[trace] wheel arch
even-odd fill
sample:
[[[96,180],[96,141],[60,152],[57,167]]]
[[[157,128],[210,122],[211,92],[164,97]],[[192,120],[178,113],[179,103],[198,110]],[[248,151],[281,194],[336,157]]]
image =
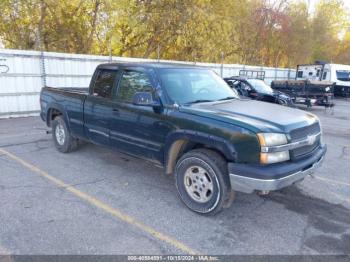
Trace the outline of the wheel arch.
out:
[[[62,115],[65,122],[68,130],[70,131],[69,123],[67,115],[66,110],[64,110],[64,107],[58,104],[51,104],[48,108],[46,116],[46,123],[48,127],[51,127],[52,122],[56,116]]]
[[[200,132],[185,130],[180,130],[170,133],[166,140],[165,147],[165,151],[164,160],[165,170],[166,174],[172,174],[175,168],[176,163],[179,158],[185,153],[193,149],[200,148],[207,148],[212,150],[218,153],[222,156],[228,161],[234,162],[236,159],[236,151],[233,144],[222,138],[204,133]]]

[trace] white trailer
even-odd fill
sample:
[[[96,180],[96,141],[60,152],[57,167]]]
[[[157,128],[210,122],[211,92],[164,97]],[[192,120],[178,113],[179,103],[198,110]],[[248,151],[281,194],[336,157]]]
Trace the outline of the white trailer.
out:
[[[323,62],[317,62],[314,64],[310,64],[298,65],[297,67],[296,80],[315,80],[331,82],[335,83],[334,92],[335,96],[346,96],[344,97],[350,96],[350,65],[336,64],[327,63]]]

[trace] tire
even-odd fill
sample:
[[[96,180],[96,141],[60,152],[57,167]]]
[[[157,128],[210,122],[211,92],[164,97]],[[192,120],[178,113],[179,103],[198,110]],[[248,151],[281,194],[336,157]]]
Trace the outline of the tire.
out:
[[[72,137],[62,116],[59,116],[55,117],[52,123],[52,135],[54,142],[55,146],[57,150],[63,153],[68,153],[73,151],[77,149],[78,145],[78,141],[77,139]]]
[[[180,198],[187,207],[193,211],[201,214],[210,215],[218,214],[224,207],[228,207],[227,202],[232,203],[234,194],[231,190],[227,168],[227,162],[217,153],[208,149],[195,149],[184,154],[178,161],[175,168],[175,175],[176,185]]]

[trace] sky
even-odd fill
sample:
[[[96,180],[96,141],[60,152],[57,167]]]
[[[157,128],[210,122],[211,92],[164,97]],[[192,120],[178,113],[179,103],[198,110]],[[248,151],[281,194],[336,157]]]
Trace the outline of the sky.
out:
[[[309,9],[309,13],[311,13],[311,14],[315,12],[315,8],[317,4],[320,0],[291,0],[297,2],[304,1],[307,5],[308,3]],[[350,0],[347,0],[349,1],[350,1]]]
[[[305,0],[305,3],[306,1],[309,5],[309,12],[312,13],[314,12],[315,8],[316,5],[319,0]]]
[[[309,13],[313,13],[315,11],[315,7],[320,0],[302,0],[309,5]],[[343,0],[346,8],[347,5],[349,9],[350,7],[350,0]]]

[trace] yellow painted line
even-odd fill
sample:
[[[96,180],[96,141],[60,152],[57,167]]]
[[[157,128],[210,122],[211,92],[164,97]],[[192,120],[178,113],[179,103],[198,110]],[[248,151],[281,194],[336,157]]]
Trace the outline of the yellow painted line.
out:
[[[344,181],[339,181],[331,179],[321,177],[317,176],[314,176],[315,179],[316,177],[316,179],[331,183],[342,185],[346,186],[350,186],[350,183],[342,182]]]
[[[15,155],[1,148],[0,147],[0,152],[25,167],[56,184],[57,186],[65,188],[65,189],[81,199],[82,199],[96,207],[108,213],[122,221],[134,226],[151,235],[155,238],[164,242],[174,247],[183,252],[192,255],[196,255],[200,253],[177,240],[160,232],[153,228],[138,221],[134,218],[128,215],[117,209],[112,207],[89,195],[79,190],[48,174],[48,173],[29,163]]]

